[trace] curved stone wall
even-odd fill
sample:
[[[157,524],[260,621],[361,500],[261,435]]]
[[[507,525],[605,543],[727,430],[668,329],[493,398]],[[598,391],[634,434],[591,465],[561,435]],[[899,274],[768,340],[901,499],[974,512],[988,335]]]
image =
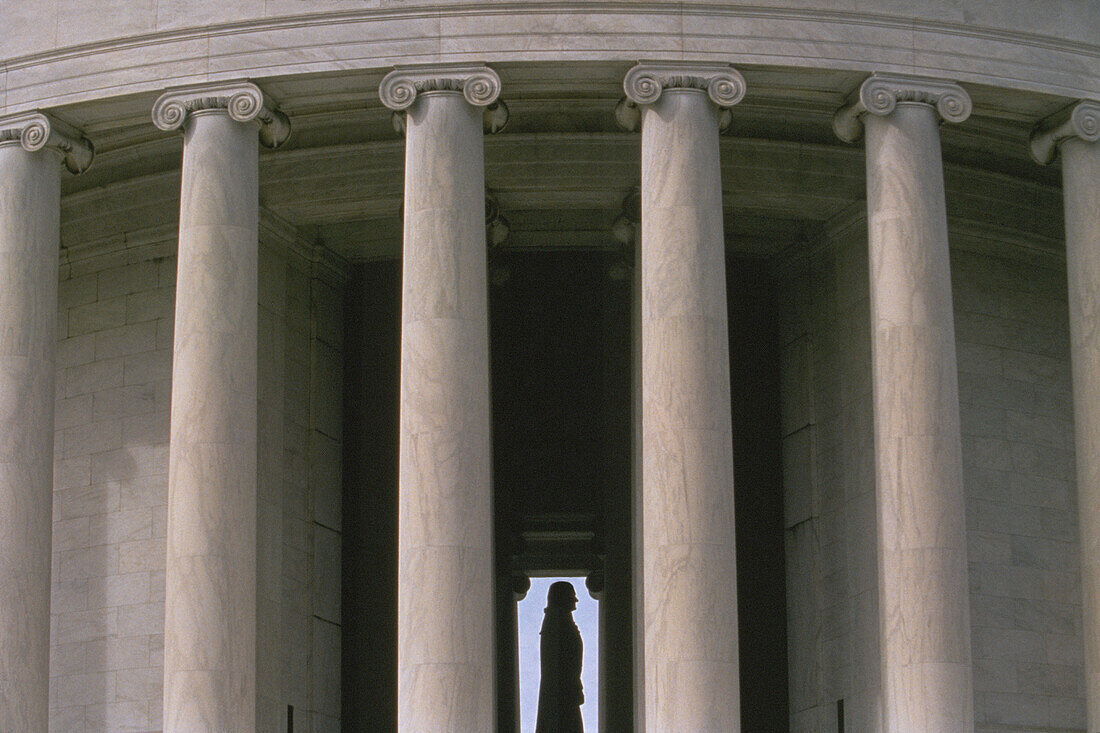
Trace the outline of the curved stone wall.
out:
[[[642,58],[684,58],[738,63],[908,73],[1076,97],[1100,93],[1095,29],[1100,27],[1100,6],[1071,0],[1050,0],[1037,12],[1034,5],[1007,0],[984,2],[887,3],[859,0],[842,10],[827,2],[768,2],[746,5],[705,2],[373,2],[369,8],[346,0],[325,3],[323,10],[299,0],[174,3],[117,0],[93,4],[64,0],[46,4],[17,0],[5,11],[6,31],[0,45],[0,113],[223,79],[385,68],[393,65],[458,61],[635,60]]]
[[[945,0],[923,3],[882,0],[758,0],[754,3],[643,1],[193,0],[8,0],[0,41],[0,116],[40,108],[81,129],[98,148],[91,171],[62,183],[59,330],[57,346],[50,731],[157,730],[162,723],[168,429],[181,141],[150,122],[152,102],[167,87],[250,78],[279,102],[294,126],[285,148],[259,155],[260,496],[263,624],[280,630],[260,641],[259,729],[278,730],[287,711],[299,730],[339,730],[341,644],[349,648],[340,603],[342,297],[347,267],[400,259],[405,146],[376,90],[394,65],[483,61],[500,73],[511,119],[504,135],[485,137],[485,182],[510,224],[509,249],[616,249],[611,225],[641,175],[640,136],[618,129],[614,117],[625,71],[638,59],[728,62],[743,72],[749,88],[719,146],[725,242],[729,258],[752,258],[775,273],[780,321],[786,561],[791,730],[829,730],[844,700],[849,730],[873,730],[879,722],[879,645],[875,522],[864,150],[835,139],[831,115],[872,70],[957,80],[975,100],[971,120],[942,130],[962,425],[976,724],[979,731],[1079,731],[1084,724],[1081,598],[1060,176],[1028,159],[1028,136],[1036,124],[1079,98],[1100,98],[1100,3],[1073,0]]]

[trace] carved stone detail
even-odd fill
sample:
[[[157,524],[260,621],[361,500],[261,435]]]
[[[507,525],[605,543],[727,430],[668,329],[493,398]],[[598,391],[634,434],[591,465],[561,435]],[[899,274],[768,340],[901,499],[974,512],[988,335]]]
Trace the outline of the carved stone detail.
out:
[[[395,111],[403,111],[412,105],[418,94],[436,91],[449,91],[462,92],[467,101],[474,106],[487,107],[498,99],[501,89],[501,80],[494,70],[484,65],[438,65],[440,66],[398,68],[386,75],[380,84],[379,95],[384,105]]]
[[[706,92],[710,99],[720,108],[732,107],[744,97],[747,88],[743,76],[730,65],[718,63],[642,62],[633,67],[625,76],[623,84],[626,97],[636,105],[652,104],[658,100],[665,89],[693,89]]]
[[[496,247],[502,245],[507,239],[510,233],[510,225],[508,221],[503,215],[499,202],[493,193],[487,191],[485,199],[486,203],[485,221],[486,225],[487,242],[490,247]]]
[[[632,256],[638,227],[641,221],[641,196],[640,187],[633,187],[622,200],[621,211],[614,221],[611,230],[613,238],[625,249],[629,249]]]
[[[838,137],[847,142],[854,142],[861,137],[863,130],[862,116],[867,113],[883,116],[891,114],[899,102],[915,102],[934,106],[943,120],[955,123],[964,122],[971,114],[972,104],[969,94],[955,82],[899,75],[875,73],[863,82],[856,100],[837,111],[833,120],[833,128]]]
[[[1065,111],[1041,123],[1031,137],[1030,150],[1033,159],[1044,165],[1052,163],[1057,154],[1058,146],[1066,139],[1076,137],[1087,142],[1095,142],[1100,140],[1100,102],[1092,100],[1082,100],[1072,107],[1067,115]]]
[[[628,97],[624,95],[617,104],[614,113],[618,124],[625,130],[631,132],[635,132],[640,129],[641,121],[641,112],[639,106]]]
[[[504,128],[509,118],[509,109],[499,95],[502,87],[500,78],[494,70],[484,65],[452,64],[429,66],[399,67],[385,76],[380,84],[379,95],[384,105],[394,111],[393,122],[395,130],[401,134],[405,132],[404,114],[420,94],[440,91],[461,92],[471,105],[484,108],[483,128],[486,133],[496,133]]]
[[[82,173],[90,166],[94,155],[94,145],[79,131],[40,112],[32,112],[0,118],[0,144],[20,144],[26,150],[32,152],[44,149],[54,150],[62,156],[65,167],[74,174]]]
[[[246,81],[219,84],[192,86],[168,90],[158,98],[153,107],[152,114],[153,122],[159,129],[167,131],[182,128],[191,114],[205,110],[218,109],[225,110],[233,120],[244,123],[254,121],[259,124],[260,141],[265,147],[276,148],[287,140],[291,129],[289,119],[264,94],[256,85]]]

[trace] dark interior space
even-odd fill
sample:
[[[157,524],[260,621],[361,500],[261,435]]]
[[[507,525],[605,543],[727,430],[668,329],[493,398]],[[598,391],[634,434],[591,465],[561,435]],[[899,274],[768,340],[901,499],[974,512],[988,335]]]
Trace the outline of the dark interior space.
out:
[[[633,730],[632,659],[630,604],[631,358],[630,279],[610,276],[620,255],[611,252],[566,250],[492,252],[490,256],[490,332],[498,615],[498,731],[516,731],[517,700],[514,685],[514,577],[536,570],[596,572],[605,590],[600,609],[608,608],[601,661],[601,701],[605,732]],[[394,730],[396,726],[396,570],[400,265],[392,260],[357,264],[347,285],[343,562],[343,722],[348,730]],[[788,730],[784,552],[783,548],[776,289],[767,262],[736,259],[728,263],[732,405],[734,425],[742,720],[744,730]]]
[[[608,283],[606,256],[603,252],[558,250],[533,252],[507,251],[494,255],[492,265],[495,283],[490,292],[490,308],[495,512],[499,515],[597,514],[602,490],[602,464],[608,449],[602,430],[603,402],[602,366],[605,359],[620,356],[605,354],[602,324],[602,303]],[[624,404],[624,420],[629,421],[629,406]]]
[[[734,438],[734,453],[738,612],[741,690],[742,729],[746,731],[789,731],[785,563],[783,513],[777,287],[767,261],[734,258],[727,262],[727,300],[729,308],[731,397]]]
[[[392,731],[397,729],[397,513],[400,284],[400,263],[392,260],[354,265],[346,289],[344,451],[343,469],[342,616],[342,726],[348,731]]]
[[[494,485],[498,586],[503,596],[498,605],[498,732],[516,731],[518,706],[515,699],[515,630],[504,615],[514,613],[515,598],[508,590],[515,575],[589,575],[599,571],[599,588],[627,602],[601,604],[601,614],[611,607],[609,622],[629,631],[630,350],[629,282],[608,277],[615,253],[589,250],[507,251],[492,252],[490,302]],[[601,703],[627,713],[612,730],[631,730],[629,685],[612,685],[613,692],[601,686]],[[618,528],[626,541],[612,550],[626,562],[608,558],[609,538]],[[606,497],[626,496],[619,506],[606,507]],[[630,649],[627,635],[625,664],[629,681]],[[622,667],[624,654],[615,660]]]

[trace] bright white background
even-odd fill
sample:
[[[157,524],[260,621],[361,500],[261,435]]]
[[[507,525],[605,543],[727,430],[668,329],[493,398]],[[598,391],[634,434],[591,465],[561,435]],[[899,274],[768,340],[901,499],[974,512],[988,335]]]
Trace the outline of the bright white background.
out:
[[[518,603],[519,635],[519,669],[521,732],[534,733],[536,723],[539,685],[540,681],[539,632],[543,620],[549,586],[560,579],[571,582],[577,594],[578,606],[573,616],[579,628],[583,645],[583,658],[582,679],[585,701],[581,708],[585,733],[598,733],[598,603],[590,596],[582,578],[531,578],[531,587],[523,601]]]

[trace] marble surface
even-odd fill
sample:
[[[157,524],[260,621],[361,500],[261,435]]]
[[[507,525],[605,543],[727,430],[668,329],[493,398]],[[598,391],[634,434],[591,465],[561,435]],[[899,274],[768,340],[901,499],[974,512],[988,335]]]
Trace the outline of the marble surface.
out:
[[[484,162],[481,109],[459,91],[420,92],[407,106],[400,379],[398,593],[398,729],[402,731],[490,731],[495,720],[493,571]],[[438,78],[449,78],[444,68]]]
[[[880,621],[885,731],[948,732],[973,729],[967,547],[956,355],[944,190],[937,112],[930,103],[898,101],[892,112],[865,115],[875,449],[877,481]]]
[[[645,727],[652,731],[737,731],[740,726],[736,570],[728,336],[718,137],[718,110],[705,88],[678,88],[670,81],[642,106],[641,329],[642,560],[644,596]],[[699,69],[693,72],[704,81],[715,69]]]
[[[1064,260],[1056,254],[1012,253],[995,228],[973,227],[951,220],[951,259],[964,461],[976,731],[1085,729],[1084,682],[1076,503],[1073,482],[1073,440]],[[810,519],[789,526],[786,564],[792,731],[835,730],[837,699],[843,699],[847,731],[880,731],[879,650],[874,447],[872,427],[867,238],[863,216],[856,210],[854,225],[829,227],[827,245],[787,259],[779,302],[784,340],[792,349],[811,339],[813,359],[785,387],[784,424],[793,431],[803,419],[788,420],[787,405],[798,407],[812,434],[809,452],[784,453],[784,486],[808,482]],[[812,410],[801,408],[805,388],[813,389]]]
[[[50,616],[54,401],[54,382],[61,157],[52,150],[27,151],[18,139],[0,142],[0,641],[0,730],[40,733],[47,729]],[[0,118],[0,134],[6,131]]]
[[[256,127],[232,120],[223,108],[192,112],[185,125],[173,359],[167,536],[164,684],[164,730],[173,732],[251,730],[256,726],[257,323],[258,144]]]
[[[45,7],[33,0],[17,0],[4,9],[8,31],[0,41],[0,110],[12,111],[129,93],[151,93],[170,84],[193,84],[245,76],[262,77],[480,59],[490,62],[609,59],[628,64],[639,58],[682,58],[777,66],[807,66],[861,70],[883,69],[1079,96],[1100,92],[1095,39],[1100,20],[1095,4],[1071,0],[1050,0],[1043,14],[1011,0],[949,1],[883,6],[871,0],[845,3],[843,8],[821,0],[736,4],[659,0],[601,5],[581,2],[527,3],[522,12],[505,12],[499,2],[329,3],[309,8],[293,0],[224,4],[209,0],[170,6],[143,0],[127,5],[126,12],[98,11],[74,0],[59,0]]]
[[[1100,143],[1075,136],[1063,141],[1060,146],[1063,173],[1072,369],[1076,447],[1076,467],[1080,534],[1086,680],[1085,689],[1089,730],[1100,728],[1100,193]],[[1100,105],[1093,105],[1093,132],[1100,119]]]

